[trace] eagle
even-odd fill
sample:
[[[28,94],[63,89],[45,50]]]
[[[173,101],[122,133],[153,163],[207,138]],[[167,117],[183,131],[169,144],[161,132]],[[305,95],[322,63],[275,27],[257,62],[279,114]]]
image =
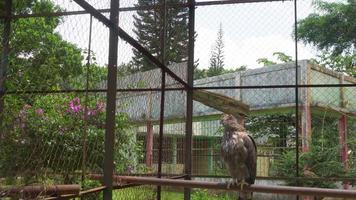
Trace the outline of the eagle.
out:
[[[246,200],[252,198],[252,193],[248,193],[243,191],[243,185],[249,185],[254,184],[256,176],[256,171],[257,153],[256,145],[253,138],[249,135],[247,133],[244,127],[244,119],[241,115],[236,117],[230,114],[225,114],[222,116],[221,123],[224,128],[224,134],[222,138],[221,145],[221,155],[229,173],[233,180],[227,183],[227,188],[229,189],[231,185],[235,184],[236,186],[240,186],[241,192],[239,196],[239,200]]]

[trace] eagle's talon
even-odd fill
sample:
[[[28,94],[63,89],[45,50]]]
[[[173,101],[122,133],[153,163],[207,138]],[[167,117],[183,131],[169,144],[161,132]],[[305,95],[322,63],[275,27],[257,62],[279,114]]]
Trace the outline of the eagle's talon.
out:
[[[244,185],[249,186],[249,184],[244,180],[243,180],[237,184],[241,185],[240,186],[240,189],[242,192],[243,188]]]

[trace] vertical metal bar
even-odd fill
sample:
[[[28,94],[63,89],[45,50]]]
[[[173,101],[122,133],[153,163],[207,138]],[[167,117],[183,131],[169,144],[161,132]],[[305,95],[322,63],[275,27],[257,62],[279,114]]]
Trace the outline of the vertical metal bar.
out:
[[[294,25],[295,33],[294,31],[295,37],[295,103],[295,115],[296,137],[295,135],[296,140],[295,145],[296,145],[295,149],[296,161],[296,170],[295,174],[297,178],[299,177],[299,92],[298,83],[299,79],[298,72],[298,38],[297,34],[298,28],[297,23],[297,0],[294,0]],[[297,187],[299,184],[299,180],[298,178],[297,181]],[[297,194],[296,199],[299,200],[299,195],[298,196]]]
[[[89,103],[88,97],[89,99],[88,93],[89,87],[90,71],[91,49],[92,28],[92,15],[90,15],[89,27],[88,50],[87,60],[86,67],[87,70],[86,75],[86,85],[85,98],[84,117],[84,123],[83,142],[83,150],[82,155],[83,153],[82,160],[82,173],[81,178],[82,184],[84,184],[86,171],[87,150],[87,144],[88,120],[88,101]]]
[[[165,97],[165,83],[166,79],[165,76],[165,72],[162,68],[161,72],[162,76],[161,83],[161,89],[162,89],[161,93],[160,112],[159,133],[158,162],[158,172],[157,177],[161,179],[162,169],[162,162],[163,158],[162,157],[163,139],[164,117],[164,111],[165,105],[164,107]],[[166,53],[165,51],[166,47],[166,0],[160,0],[159,4],[160,4],[161,7],[160,12],[160,24],[161,22],[160,39],[161,57],[160,59],[163,64],[166,65],[166,61],[165,57]],[[157,186],[157,200],[161,200],[161,186]]]
[[[114,30],[110,29],[109,44],[108,72],[107,90],[106,122],[105,142],[104,167],[104,184],[107,188],[105,189],[103,194],[104,200],[112,200],[112,190],[113,182],[112,178],[114,169],[114,165],[113,161],[114,157],[115,126],[116,102],[117,73],[117,63],[118,43],[118,39],[117,35]],[[110,20],[113,24],[118,25],[119,19],[119,0],[111,0],[110,15]]]
[[[6,0],[5,3],[5,13],[6,17],[4,19],[4,26],[2,44],[3,48],[2,51],[0,67],[0,126],[2,126],[3,121],[4,107],[4,97],[5,89],[4,84],[6,75],[7,67],[8,69],[9,60],[10,46],[9,46],[11,27],[11,22],[12,4],[12,0]],[[3,130],[1,127],[0,133],[0,140],[3,136]]]
[[[195,22],[195,0],[188,0],[189,6],[189,22],[188,24],[189,28],[188,35],[189,33],[188,52],[188,59],[187,76],[189,89],[188,87],[187,92],[186,124],[185,157],[185,173],[186,175],[185,180],[191,180],[192,168],[192,157],[193,135],[193,92],[192,87],[193,89],[194,66],[194,56]],[[190,200],[191,196],[191,188],[184,188],[184,200]]]

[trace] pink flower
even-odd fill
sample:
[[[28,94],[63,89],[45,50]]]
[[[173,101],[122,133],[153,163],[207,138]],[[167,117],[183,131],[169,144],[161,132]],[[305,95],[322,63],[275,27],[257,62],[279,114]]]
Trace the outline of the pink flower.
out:
[[[105,108],[105,103],[104,103],[100,101],[98,103],[97,101],[96,108],[98,112],[104,112]]]
[[[68,111],[71,113],[79,113],[81,111],[82,107],[80,104],[80,100],[77,96],[76,98],[71,101],[70,100],[69,107]]]
[[[88,110],[87,115],[89,116],[93,116],[97,114],[97,111],[95,110]]]
[[[43,116],[44,114],[44,113],[43,109],[39,108],[35,110],[35,113],[39,116]]]

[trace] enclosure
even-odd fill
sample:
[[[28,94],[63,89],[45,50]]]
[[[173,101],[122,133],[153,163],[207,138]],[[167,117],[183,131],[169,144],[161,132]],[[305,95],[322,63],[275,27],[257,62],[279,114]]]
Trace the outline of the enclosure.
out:
[[[246,115],[245,127],[257,143],[257,183],[246,189],[254,192],[254,199],[307,199],[333,197],[349,197],[355,194],[356,168],[356,15],[356,4],[354,0],[305,0],[301,1],[267,0],[8,0],[0,1],[0,39],[0,199],[236,199],[236,187],[227,191],[225,182],[230,179],[220,155],[220,143],[223,132],[220,120],[223,113]]]

